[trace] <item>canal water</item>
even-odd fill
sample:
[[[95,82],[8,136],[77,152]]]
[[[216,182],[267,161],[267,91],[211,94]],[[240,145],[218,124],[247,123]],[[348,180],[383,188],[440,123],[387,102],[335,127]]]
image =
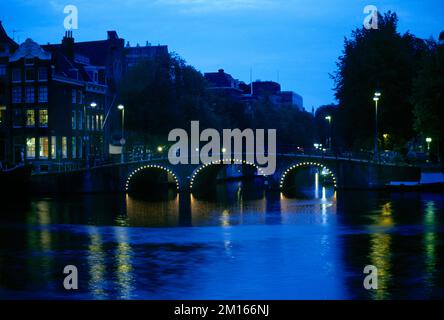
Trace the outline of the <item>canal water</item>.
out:
[[[52,198],[33,198],[16,201],[2,200],[0,211],[0,299],[415,299],[444,298],[444,193],[398,193],[334,190],[328,186],[294,197],[244,189],[241,183],[233,182],[216,188],[217,193],[201,196],[170,193],[160,198],[124,195],[81,195]],[[79,290],[69,292],[63,288],[63,270],[66,265],[77,266],[79,274]],[[378,290],[366,290],[363,285],[366,265],[374,265],[378,271]]]

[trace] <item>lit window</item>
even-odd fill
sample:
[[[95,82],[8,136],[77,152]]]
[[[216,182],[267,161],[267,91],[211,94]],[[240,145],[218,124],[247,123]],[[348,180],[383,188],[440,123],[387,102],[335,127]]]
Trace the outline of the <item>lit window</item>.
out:
[[[26,126],[31,127],[35,126],[35,111],[31,109],[27,109],[29,110],[26,110]]]
[[[28,159],[32,159],[35,158],[36,154],[36,152],[35,147],[36,149],[35,143],[35,139],[34,137],[30,137],[26,139],[26,155]]]
[[[39,68],[38,71],[38,80],[40,81],[44,81],[48,80],[48,73],[47,68]]]
[[[57,137],[53,136],[51,138],[51,157],[52,159],[56,159],[56,138]]]
[[[99,121],[99,115],[96,115],[96,130],[100,130]]]
[[[25,74],[25,80],[29,82],[35,81],[35,70],[33,69],[26,69]]]
[[[0,106],[0,124],[4,123],[6,120],[6,106]]]
[[[39,148],[40,146],[39,153],[39,157],[43,159],[48,159],[49,157],[49,141],[48,137],[40,137],[39,142]]]
[[[20,87],[14,87],[12,90],[12,102],[15,103],[21,103],[22,101],[22,88]]]
[[[48,102],[48,89],[45,85],[44,87],[39,87],[38,98],[38,102]]]
[[[76,111],[72,111],[72,117],[71,121],[72,125],[72,129],[76,129]]]
[[[76,137],[72,137],[72,157],[73,159],[76,158],[77,149],[76,146],[77,148],[76,143]]]
[[[46,109],[40,109],[39,112],[39,126],[42,127],[48,127],[48,110]]]
[[[29,103],[33,103],[35,102],[35,98],[34,89],[33,87],[26,87],[25,90],[25,102]]]
[[[68,157],[67,148],[67,137],[62,137],[62,158],[65,159]]]
[[[13,69],[12,72],[12,81],[15,82],[21,82],[21,70],[19,69]]]

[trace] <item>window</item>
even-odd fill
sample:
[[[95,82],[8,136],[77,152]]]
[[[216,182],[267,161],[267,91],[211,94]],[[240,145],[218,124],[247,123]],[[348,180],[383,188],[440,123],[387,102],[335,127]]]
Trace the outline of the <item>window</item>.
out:
[[[25,79],[27,82],[31,82],[36,80],[36,76],[35,71],[34,69],[26,69],[25,72]]]
[[[6,74],[6,66],[4,65],[0,65],[0,76],[5,76]]]
[[[81,159],[83,156],[83,141],[81,137],[77,137],[78,143],[78,152],[77,154],[79,159]]]
[[[72,90],[72,103],[76,103],[77,101],[77,90],[73,89]]]
[[[35,158],[36,154],[35,138],[33,137],[28,137],[26,140],[26,156],[28,159],[32,159]]]
[[[33,103],[35,102],[35,98],[34,89],[33,87],[26,87],[25,90],[25,102],[28,103]]]
[[[14,109],[13,116],[13,126],[16,127],[21,127],[23,124],[23,117],[22,110],[20,109]]]
[[[45,86],[41,87],[39,87],[38,98],[38,102],[43,102],[41,103],[48,102],[48,88]]]
[[[31,127],[35,126],[35,111],[31,109],[27,109],[29,110],[26,110],[26,126]]]
[[[47,68],[39,68],[38,71],[38,80],[41,81],[47,81],[48,79],[48,72]]]
[[[56,153],[57,148],[56,147],[56,138],[57,137],[53,136],[51,138],[51,153],[50,155],[52,159],[56,159],[57,154]]]
[[[80,111],[79,110],[77,120],[78,122],[77,127],[80,131],[82,128],[82,120],[83,122],[82,116],[82,112]]]
[[[12,82],[21,82],[21,70],[19,69],[13,69],[12,72]]]
[[[22,101],[22,88],[20,87],[14,87],[12,90],[12,102],[15,103],[21,103]]]
[[[48,159],[49,157],[49,141],[48,137],[40,137],[39,142],[39,157],[42,159]]]
[[[76,146],[77,148],[76,143],[76,137],[72,137],[72,159],[76,158],[77,151],[76,148],[77,150]]]
[[[3,124],[6,120],[6,106],[0,106],[0,124]]]
[[[67,148],[67,137],[62,137],[62,158],[65,159],[68,157]]]
[[[91,129],[92,131],[96,130],[95,125],[95,116],[93,115],[91,115]]]
[[[34,58],[25,58],[25,65],[34,65]]]
[[[82,91],[79,90],[78,93],[79,100],[79,104],[82,104],[83,102],[83,96]]]
[[[39,112],[39,126],[42,127],[48,127],[48,110],[46,109],[40,109]]]
[[[72,125],[72,129],[76,129],[76,111],[72,111],[72,121],[71,119]]]
[[[99,123],[99,115],[96,115],[96,130],[100,131],[98,130],[100,130]]]
[[[100,129],[103,130],[103,124],[104,126],[103,119],[103,115],[100,115]]]

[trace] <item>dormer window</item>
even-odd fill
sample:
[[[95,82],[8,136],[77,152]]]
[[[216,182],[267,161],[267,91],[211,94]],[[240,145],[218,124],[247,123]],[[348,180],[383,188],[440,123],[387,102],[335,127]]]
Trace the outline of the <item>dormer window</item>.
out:
[[[34,58],[26,58],[24,59],[25,65],[34,65]]]
[[[25,74],[25,79],[28,83],[29,82],[35,81],[35,70],[33,69],[26,69]]]

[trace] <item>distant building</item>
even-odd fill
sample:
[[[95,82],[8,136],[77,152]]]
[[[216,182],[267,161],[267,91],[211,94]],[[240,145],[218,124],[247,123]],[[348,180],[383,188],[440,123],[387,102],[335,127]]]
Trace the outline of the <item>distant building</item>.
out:
[[[290,91],[283,91],[279,94],[281,98],[281,104],[290,105],[296,106],[300,111],[304,110],[303,103],[303,97],[298,94],[294,92]]]
[[[148,41],[145,46],[140,46],[138,43],[136,47],[130,47],[129,41],[125,47],[126,63],[128,68],[132,67],[142,61],[147,60],[151,60],[160,57],[164,56],[168,56],[169,52],[168,51],[168,46],[162,45],[152,46]]]
[[[208,83],[209,89],[215,91],[229,95],[233,97],[241,97],[243,93],[241,89],[239,80],[233,78],[230,74],[226,73],[223,69],[219,69],[218,72],[213,72],[205,73],[204,76]]]
[[[93,65],[88,57],[82,56],[75,51],[74,42],[71,32],[67,32],[60,46],[47,46],[45,50],[31,39],[27,39],[9,58],[8,75],[10,91],[9,100],[10,112],[8,122],[11,133],[12,149],[10,153],[10,161],[14,163],[28,163],[33,165],[36,171],[49,171],[57,169],[61,166],[72,168],[82,166],[86,163],[103,160],[105,153],[103,134],[104,110],[108,88],[105,75],[105,67]]]
[[[265,98],[269,99],[275,106],[289,105],[297,107],[300,111],[304,110],[303,105],[303,98],[295,92],[289,91],[281,91],[281,86],[279,83],[272,81],[255,81],[250,84],[247,84],[236,79],[222,69],[219,69],[218,72],[209,72],[204,74],[205,79],[207,80],[209,89],[221,93],[225,94],[247,105],[247,107],[251,107],[254,102]]]
[[[280,94],[281,88],[280,84],[272,81],[256,81],[252,83],[253,92],[253,96],[271,96]]]
[[[10,149],[10,145],[8,121],[7,121],[9,113],[8,107],[9,93],[9,87],[8,70],[9,58],[15,51],[18,47],[18,44],[9,37],[4,29],[1,20],[0,23],[0,161],[4,166],[8,161],[8,150]]]
[[[274,104],[278,106],[283,105],[289,105],[297,107],[300,111],[304,110],[303,105],[303,97],[294,92],[290,91],[281,91],[281,86],[279,83],[271,81],[256,81],[252,83],[253,97],[268,97]]]

